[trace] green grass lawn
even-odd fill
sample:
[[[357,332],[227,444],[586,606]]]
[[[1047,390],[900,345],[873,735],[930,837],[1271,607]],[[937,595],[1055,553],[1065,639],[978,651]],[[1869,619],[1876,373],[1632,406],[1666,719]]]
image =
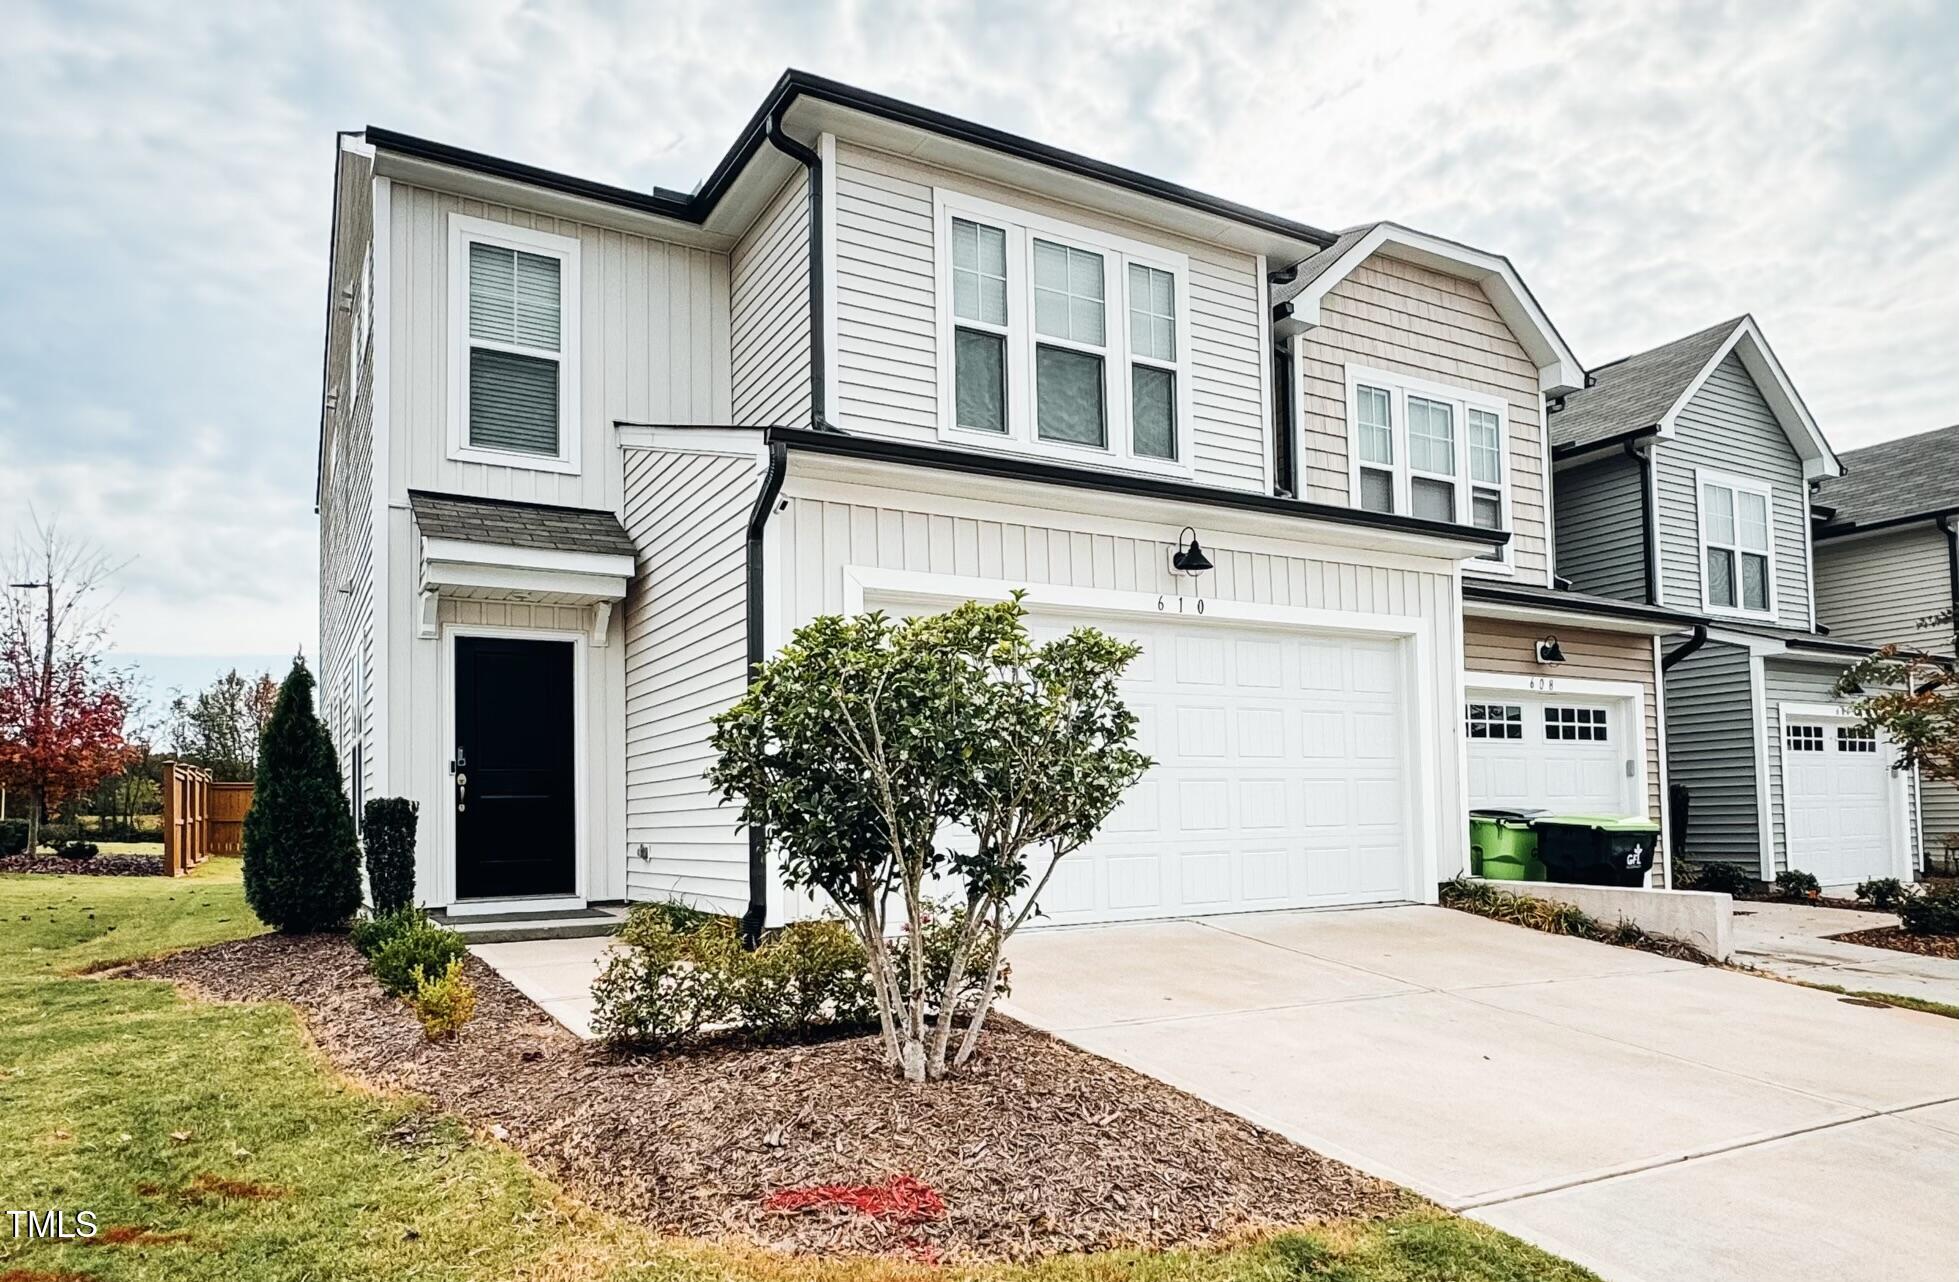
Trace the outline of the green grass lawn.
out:
[[[574,1203],[507,1149],[412,1101],[379,1097],[345,1082],[317,1057],[288,1007],[188,1002],[162,983],[85,975],[139,956],[254,934],[261,928],[243,903],[236,860],[214,860],[185,880],[0,876],[0,1188],[6,1208],[93,1210],[102,1231],[94,1243],[51,1245],[12,1240],[0,1219],[0,1278],[12,1282],[178,1279],[273,1282],[325,1279],[810,1279],[819,1282],[974,1276],[1000,1282],[1242,1282],[1325,1279],[1341,1282],[1578,1282],[1592,1275],[1485,1227],[1426,1209],[1385,1221],[1282,1234],[1238,1249],[1060,1258],[1024,1268],[930,1270],[899,1262],[812,1262],[661,1238]]]

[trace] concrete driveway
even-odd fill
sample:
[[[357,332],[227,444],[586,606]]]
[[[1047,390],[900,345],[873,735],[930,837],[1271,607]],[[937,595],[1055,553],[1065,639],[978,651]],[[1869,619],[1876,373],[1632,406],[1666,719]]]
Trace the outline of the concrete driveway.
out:
[[[1759,901],[1737,901],[1733,908],[1735,962],[1806,982],[1834,985],[1852,992],[1876,991],[1959,1005],[1959,961],[1840,942],[1831,936],[1900,923],[1896,915],[1846,911],[1842,909]]]
[[[1959,1273],[1959,1024],[1938,1016],[1851,1004],[1825,992],[1504,925],[1439,908],[1402,907],[1029,931],[1014,941],[1011,1014],[1592,1268],[1613,1282],[1783,1282],[1796,1277],[1947,1282]]]

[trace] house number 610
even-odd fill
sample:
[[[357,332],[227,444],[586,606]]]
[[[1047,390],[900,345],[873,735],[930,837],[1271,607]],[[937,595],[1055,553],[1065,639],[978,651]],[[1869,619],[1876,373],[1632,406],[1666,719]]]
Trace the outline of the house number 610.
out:
[[[1187,598],[1179,597],[1166,599],[1163,595],[1158,595],[1157,604],[1158,612],[1168,612],[1168,600],[1174,599],[1176,603],[1176,611],[1181,614],[1186,612],[1186,601],[1195,602],[1190,611],[1200,615],[1206,612],[1205,601],[1201,598]]]

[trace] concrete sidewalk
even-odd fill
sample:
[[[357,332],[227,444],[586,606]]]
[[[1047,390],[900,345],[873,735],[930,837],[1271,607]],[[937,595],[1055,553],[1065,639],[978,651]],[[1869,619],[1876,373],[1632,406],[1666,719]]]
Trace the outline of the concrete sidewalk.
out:
[[[1619,1282],[1780,1282],[1803,1276],[1851,1282],[1951,1282],[1959,1267],[1959,1025],[1938,1016],[1851,1004],[1827,993],[1416,906],[1027,932],[1014,941],[1011,1014],[1543,1246]]]
[[[1733,910],[1735,962],[1795,980],[1833,985],[1852,991],[1875,991],[1959,1005],[1959,961],[1840,942],[1827,936],[1899,924],[1896,915],[1771,902],[1737,901]]]
[[[581,1038],[591,1038],[592,997],[591,986],[603,968],[605,957],[615,941],[609,936],[473,945],[470,951],[493,968],[523,994]]]

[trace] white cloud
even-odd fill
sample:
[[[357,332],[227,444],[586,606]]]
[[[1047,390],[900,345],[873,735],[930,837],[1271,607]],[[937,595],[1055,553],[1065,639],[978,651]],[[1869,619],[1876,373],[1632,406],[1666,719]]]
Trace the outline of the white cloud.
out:
[[[121,629],[131,649],[283,650],[313,633],[312,470],[333,130],[376,123],[634,187],[690,187],[704,177],[785,65],[820,72],[1329,227],[1385,216],[1511,255],[1583,359],[1595,364],[1746,310],[1757,315],[1825,428],[1845,448],[1959,419],[1959,367],[1943,357],[1959,327],[1959,91],[1959,11],[1938,3],[1514,4],[1238,3],[910,6],[868,1],[575,7],[506,0],[437,5],[89,6],[26,0],[11,6],[0,64],[0,437],[0,533],[25,499],[141,556],[156,588],[131,583]]]

